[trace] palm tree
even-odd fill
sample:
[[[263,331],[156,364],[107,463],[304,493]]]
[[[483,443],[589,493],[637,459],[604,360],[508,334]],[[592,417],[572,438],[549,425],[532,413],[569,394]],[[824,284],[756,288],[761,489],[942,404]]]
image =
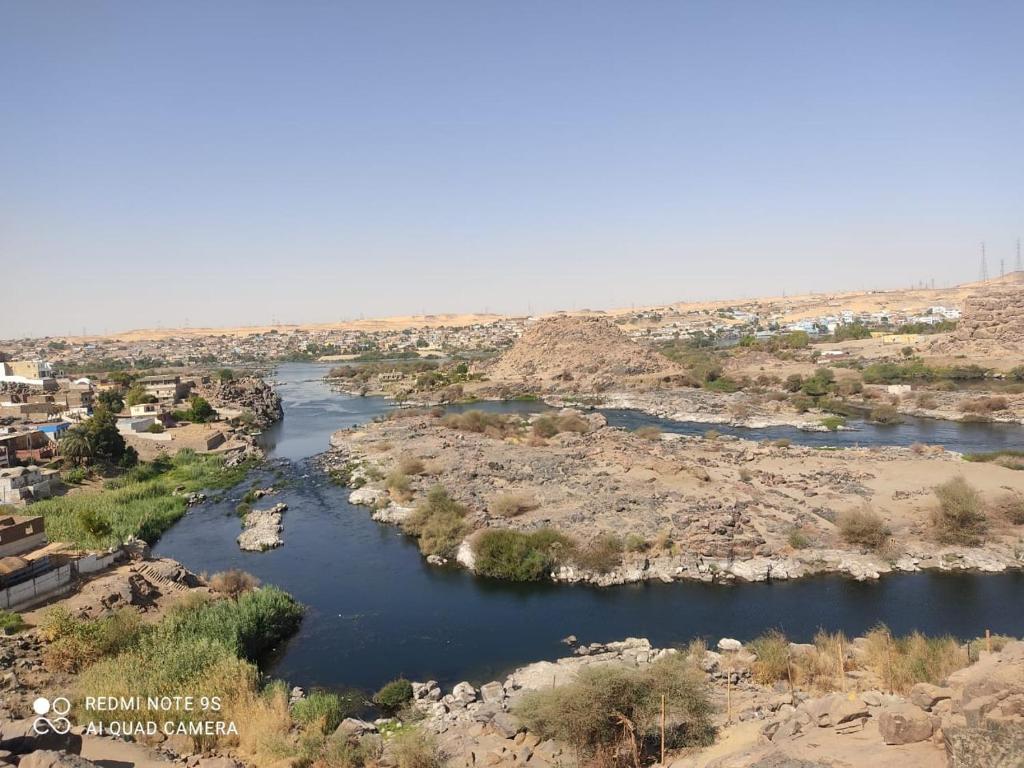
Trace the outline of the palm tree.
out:
[[[78,466],[89,463],[94,457],[93,447],[86,433],[80,428],[74,428],[66,431],[64,435],[59,442],[60,452],[64,459]]]

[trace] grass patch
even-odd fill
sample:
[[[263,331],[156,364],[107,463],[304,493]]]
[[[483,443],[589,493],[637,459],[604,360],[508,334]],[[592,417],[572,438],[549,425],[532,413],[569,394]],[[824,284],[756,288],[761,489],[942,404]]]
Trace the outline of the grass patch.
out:
[[[115,546],[133,535],[152,543],[184,514],[187,508],[186,493],[231,487],[242,481],[249,469],[248,465],[226,468],[222,457],[183,450],[173,458],[140,465],[120,476],[107,481],[103,490],[85,490],[79,493],[39,501],[32,505],[32,512],[44,516],[48,538],[52,541],[67,542],[83,548],[98,549]],[[179,488],[183,490],[175,496],[174,491]]]

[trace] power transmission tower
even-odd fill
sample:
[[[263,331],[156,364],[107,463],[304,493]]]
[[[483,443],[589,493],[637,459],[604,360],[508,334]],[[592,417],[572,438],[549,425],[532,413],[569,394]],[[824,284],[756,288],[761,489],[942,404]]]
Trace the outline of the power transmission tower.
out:
[[[1000,258],[1000,278],[1006,277],[1005,276],[1005,260],[1002,258]]]
[[[1021,240],[1018,236],[1016,243],[1016,252],[1015,271],[1019,272],[1024,271],[1024,265],[1022,265],[1021,246]]]
[[[980,282],[988,282],[988,271],[986,257],[986,252],[985,243],[981,242]]]

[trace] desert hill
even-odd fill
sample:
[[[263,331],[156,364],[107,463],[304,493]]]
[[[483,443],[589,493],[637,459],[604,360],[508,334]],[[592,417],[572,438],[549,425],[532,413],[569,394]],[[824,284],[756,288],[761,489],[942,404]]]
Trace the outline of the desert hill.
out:
[[[684,369],[658,353],[642,346],[627,336],[613,322],[598,316],[580,316],[558,315],[539,320],[528,327],[518,341],[498,359],[488,372],[489,379],[497,383],[521,385],[548,391],[597,392],[649,384],[657,380],[686,382],[686,373]]]

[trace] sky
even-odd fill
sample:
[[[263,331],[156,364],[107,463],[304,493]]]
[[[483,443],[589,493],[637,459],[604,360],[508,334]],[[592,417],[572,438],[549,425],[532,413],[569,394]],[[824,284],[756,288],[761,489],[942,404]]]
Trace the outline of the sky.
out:
[[[978,279],[981,241],[986,243],[990,273],[1012,268],[1016,238],[1024,233],[1024,2],[736,1],[446,0],[139,2],[0,0],[0,337],[113,332],[135,328],[338,321],[362,316],[477,311],[520,313],[815,291],[953,284]]]

